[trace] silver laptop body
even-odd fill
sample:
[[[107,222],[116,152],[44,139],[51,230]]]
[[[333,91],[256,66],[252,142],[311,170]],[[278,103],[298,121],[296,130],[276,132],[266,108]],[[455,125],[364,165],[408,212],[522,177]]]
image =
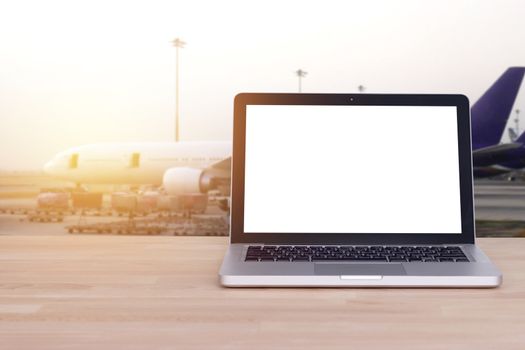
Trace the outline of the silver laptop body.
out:
[[[501,284],[502,275],[485,254],[475,245],[469,103],[463,95],[302,94],[237,94],[234,104],[234,136],[232,166],[230,243],[219,272],[220,284],[230,287],[350,287],[494,287]]]

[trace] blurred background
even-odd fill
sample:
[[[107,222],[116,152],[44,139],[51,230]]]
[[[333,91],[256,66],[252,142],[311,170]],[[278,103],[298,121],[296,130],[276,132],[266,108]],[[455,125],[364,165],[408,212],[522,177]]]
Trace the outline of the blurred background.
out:
[[[525,47],[521,41],[525,25],[525,3],[507,0],[373,1],[116,1],[5,1],[0,3],[0,223],[0,234],[125,234],[226,235],[228,230],[230,145],[232,134],[233,98],[238,92],[435,93],[463,93],[475,104],[509,67],[525,67]],[[503,159],[500,147],[482,163],[488,172],[476,180],[477,231],[480,236],[525,236],[525,184],[521,169],[525,157],[519,137],[525,128],[520,112],[525,110],[525,94],[520,89],[523,73],[515,72],[515,89],[506,87],[488,101],[508,105],[498,121],[502,126],[497,140],[480,148],[503,146]],[[492,127],[481,110],[478,126],[482,131]],[[374,140],[374,130],[381,127],[372,121],[366,132]],[[426,127],[414,125],[414,133],[433,132]]]

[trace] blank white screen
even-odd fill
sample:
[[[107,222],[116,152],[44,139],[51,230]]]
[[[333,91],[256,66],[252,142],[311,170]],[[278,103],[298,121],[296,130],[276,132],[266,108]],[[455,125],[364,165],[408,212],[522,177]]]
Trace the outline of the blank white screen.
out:
[[[248,105],[246,111],[245,199],[244,208],[244,232],[328,233],[461,233],[460,191],[456,107],[444,106],[338,106]]]

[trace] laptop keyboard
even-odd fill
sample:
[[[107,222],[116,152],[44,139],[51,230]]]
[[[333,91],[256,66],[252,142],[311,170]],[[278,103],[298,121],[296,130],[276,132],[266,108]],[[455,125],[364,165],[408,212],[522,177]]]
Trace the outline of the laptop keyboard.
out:
[[[265,246],[254,245],[248,247],[245,261],[287,261],[291,262],[298,261],[306,262],[311,261],[344,261],[411,262],[468,262],[468,259],[460,248],[455,246]]]

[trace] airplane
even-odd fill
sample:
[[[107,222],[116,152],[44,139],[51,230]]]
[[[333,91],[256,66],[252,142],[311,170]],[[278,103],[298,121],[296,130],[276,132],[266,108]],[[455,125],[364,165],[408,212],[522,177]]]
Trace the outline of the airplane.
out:
[[[191,142],[105,143],[86,145],[72,148],[59,153],[44,165],[44,172],[50,175],[80,184],[114,184],[162,186],[167,194],[176,195],[195,193],[205,193],[220,186],[229,186],[232,142]],[[515,158],[525,152],[522,147],[525,142],[524,134],[515,143],[499,144],[524,75],[525,67],[511,67],[494,83],[472,107],[472,133],[474,173],[476,177],[492,176],[508,171],[513,167],[522,166],[523,161],[519,162]]]
[[[498,79],[480,98],[471,108],[473,164],[473,172],[475,178],[491,177],[522,168],[525,164],[525,150],[523,145],[525,141],[525,135],[522,135],[513,142],[500,143],[502,137],[525,73],[525,67],[509,67]]]
[[[229,186],[232,142],[218,142],[160,142],[138,143],[102,143],[85,145],[69,149],[59,153],[44,165],[44,172],[54,177],[70,181],[78,184],[114,184],[162,186],[167,194],[176,195],[195,193],[205,193],[224,184]]]

